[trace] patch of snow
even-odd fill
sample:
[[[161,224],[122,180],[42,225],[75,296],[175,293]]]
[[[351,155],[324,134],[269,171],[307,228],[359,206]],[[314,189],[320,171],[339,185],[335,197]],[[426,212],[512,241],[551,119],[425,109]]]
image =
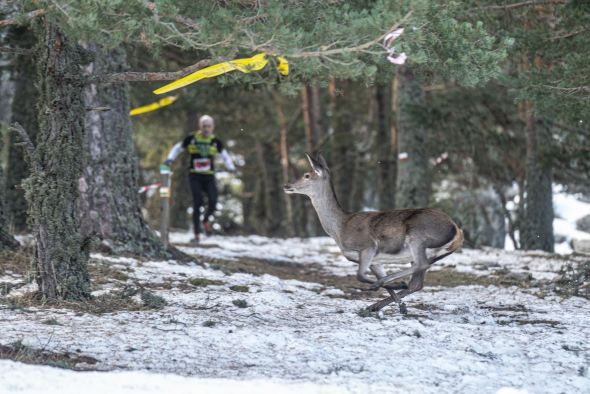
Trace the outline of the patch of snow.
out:
[[[326,392],[409,392],[432,393],[478,392],[585,393],[590,391],[588,374],[590,331],[590,301],[581,298],[537,297],[533,291],[517,288],[470,286],[426,288],[405,299],[411,315],[401,316],[393,306],[375,317],[361,317],[357,312],[379,298],[356,300],[342,298],[343,291],[315,283],[281,279],[271,275],[256,276],[243,273],[230,275],[195,264],[183,264],[172,261],[143,261],[92,254],[96,264],[106,264],[124,271],[131,279],[151,284],[150,289],[169,303],[164,309],[152,311],[119,311],[98,316],[69,310],[30,307],[20,310],[0,305],[0,344],[18,341],[31,347],[54,352],[77,351],[100,360],[95,367],[101,370],[125,370],[134,372],[78,373],[0,361],[0,392],[74,392],[98,390],[102,392],[211,392]],[[331,238],[277,240],[261,237],[207,237],[199,248],[183,249],[236,259],[241,255],[292,263],[294,271],[302,264],[316,264],[322,269],[342,275],[353,275],[357,265],[343,260]],[[527,272],[537,279],[552,278],[565,260],[546,253],[509,252],[495,249],[464,250],[438,262],[433,269],[452,269],[484,276],[505,268],[513,272]],[[190,285],[190,278],[217,280],[222,284],[199,287]],[[233,292],[229,288],[236,285],[249,286],[249,292]],[[243,308],[233,303],[238,299],[247,302]],[[107,283],[99,292],[113,285]]]
[[[185,252],[199,257],[205,261],[212,261],[216,259],[233,260],[248,258],[271,262],[289,263],[294,266],[312,264],[331,275],[342,276],[355,276],[358,265],[345,259],[333,239],[325,237],[279,239],[256,236],[244,236],[232,237],[212,236],[204,238],[199,247],[179,247]],[[485,248],[481,250],[463,248],[457,252],[435,263],[430,270],[452,269],[480,276],[503,270],[508,270],[515,273],[526,273],[531,275],[532,279],[554,279],[564,263],[564,257],[554,255],[540,251],[509,251],[492,248]],[[390,255],[378,255],[375,261],[384,265],[387,270],[393,272],[408,268],[410,262],[394,262]],[[172,233],[173,239],[182,239],[182,233]],[[569,257],[574,261],[582,257]]]
[[[211,394],[231,393],[252,394],[271,394],[279,392],[287,394],[310,393],[348,393],[373,391],[374,384],[354,380],[338,386],[318,383],[288,381],[265,379],[242,380],[232,379],[207,379],[166,374],[157,374],[146,371],[88,372],[76,372],[44,366],[35,366],[9,361],[0,361],[0,389],[2,393],[78,394],[82,392],[89,394],[115,393],[120,394],[152,393],[157,394],[165,393],[184,394],[204,393]]]

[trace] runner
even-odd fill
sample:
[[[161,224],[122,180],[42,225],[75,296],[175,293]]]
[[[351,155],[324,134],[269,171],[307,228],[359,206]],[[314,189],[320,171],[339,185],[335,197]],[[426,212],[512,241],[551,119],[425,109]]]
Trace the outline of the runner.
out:
[[[201,231],[200,209],[203,204],[203,193],[207,195],[208,205],[203,220],[203,228],[206,234],[211,233],[211,226],[210,221],[215,211],[218,195],[215,177],[215,155],[220,154],[228,171],[235,172],[235,167],[231,158],[224,148],[223,144],[213,133],[215,127],[213,117],[204,114],[199,120],[199,129],[188,136],[182,141],[176,144],[169,153],[165,164],[170,166],[182,151],[187,150],[190,156],[189,181],[193,198],[193,216],[194,242],[198,244]]]

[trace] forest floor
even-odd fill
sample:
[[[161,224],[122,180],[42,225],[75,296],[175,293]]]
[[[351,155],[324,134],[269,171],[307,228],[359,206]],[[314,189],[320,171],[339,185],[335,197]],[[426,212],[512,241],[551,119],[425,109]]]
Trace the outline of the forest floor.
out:
[[[93,254],[90,266],[95,300],[86,304],[40,305],[29,297],[36,285],[26,282],[28,268],[25,261],[0,261],[0,360],[0,388],[0,392],[78,393],[82,384],[85,392],[194,392],[197,388],[204,392],[367,392],[442,393],[460,392],[503,393],[586,393],[590,391],[590,308],[588,274],[589,256],[465,249],[437,263],[427,274],[426,288],[406,298],[409,313],[403,317],[393,305],[378,314],[365,313],[364,308],[385,295],[381,292],[366,292],[354,277],[356,266],[343,258],[331,238],[273,239],[262,237],[207,237],[198,248],[187,244],[189,234],[173,234],[173,243],[203,264],[157,261]],[[389,265],[392,272],[408,265]]]

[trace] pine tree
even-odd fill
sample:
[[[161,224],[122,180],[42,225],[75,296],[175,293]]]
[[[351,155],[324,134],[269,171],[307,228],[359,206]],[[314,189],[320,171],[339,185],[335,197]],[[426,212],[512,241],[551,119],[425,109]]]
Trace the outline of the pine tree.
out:
[[[411,1],[411,11],[397,2],[379,1],[368,5],[363,1],[341,4],[316,0],[302,3],[268,2],[241,2],[233,6],[225,3],[178,0],[164,6],[154,2],[121,2],[117,0],[75,2],[63,0],[41,1],[29,0],[15,4],[21,15],[14,21],[40,18],[38,67],[39,73],[39,134],[34,155],[35,170],[26,183],[27,197],[37,245],[37,258],[40,287],[46,299],[88,297],[87,248],[78,228],[76,206],[78,180],[84,169],[83,106],[82,93],[86,81],[80,67],[89,61],[86,52],[70,43],[80,40],[103,45],[107,50],[123,44],[147,46],[157,52],[166,46],[178,46],[185,50],[198,51],[202,58],[182,71],[157,73],[137,72],[106,73],[87,77],[93,83],[166,80],[174,79],[212,63],[214,59],[232,59],[241,52],[264,52],[288,57],[296,70],[282,89],[289,90],[309,80],[327,80],[331,77],[365,79],[374,78],[377,63],[383,62],[384,52],[379,47],[384,34],[401,23],[410,25],[403,47],[412,52],[416,62],[434,66],[444,64],[445,75],[460,76],[467,85],[493,76],[503,55],[479,24],[460,23],[452,18],[453,7],[435,7],[426,1]],[[262,72],[244,76],[233,74],[218,80],[225,82],[239,78],[245,82],[256,82],[268,75]],[[357,181],[356,193],[362,192],[362,185]],[[429,38],[442,36],[442,44]],[[355,201],[360,201],[359,195],[353,194]],[[438,50],[444,55],[435,59]]]

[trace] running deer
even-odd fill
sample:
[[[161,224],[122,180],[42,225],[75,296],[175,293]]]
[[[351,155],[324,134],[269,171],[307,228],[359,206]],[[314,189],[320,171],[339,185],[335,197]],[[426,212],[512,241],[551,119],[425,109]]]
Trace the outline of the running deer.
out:
[[[284,191],[289,194],[295,193],[307,195],[311,200],[324,230],[335,240],[344,256],[349,260],[358,264],[357,279],[362,282],[371,284],[369,290],[376,290],[383,286],[391,296],[372,305],[368,308],[376,312],[392,302],[398,303],[401,313],[406,313],[406,307],[400,299],[423,288],[425,272],[432,264],[456,251],[463,243],[463,232],[446,213],[434,208],[404,209],[379,212],[365,212],[349,213],[344,211],[338,201],[331,181],[329,167],[321,154],[314,158],[307,154],[312,170],[293,183],[284,185]],[[381,253],[392,254],[396,260],[411,261],[411,268],[393,274],[387,275],[381,265],[373,262],[374,257]],[[394,281],[412,275],[408,284]],[[378,280],[373,280],[368,275],[369,269]]]

